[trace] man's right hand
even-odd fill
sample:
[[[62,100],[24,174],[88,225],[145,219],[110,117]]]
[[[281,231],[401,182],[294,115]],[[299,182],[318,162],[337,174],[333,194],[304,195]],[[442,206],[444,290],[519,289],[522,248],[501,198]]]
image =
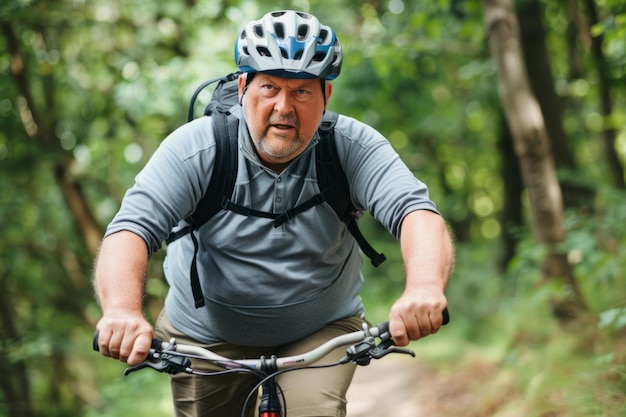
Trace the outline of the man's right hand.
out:
[[[150,349],[154,333],[152,326],[148,323],[142,315],[126,313],[107,313],[100,320],[97,326],[98,336],[97,344],[100,352],[105,356],[113,358],[129,364],[131,366],[137,365],[144,361]]]

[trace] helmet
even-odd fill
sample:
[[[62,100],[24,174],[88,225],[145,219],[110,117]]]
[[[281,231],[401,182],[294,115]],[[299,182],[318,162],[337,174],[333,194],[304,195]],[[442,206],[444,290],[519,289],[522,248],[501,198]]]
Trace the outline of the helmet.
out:
[[[334,80],[340,73],[342,61],[342,52],[340,44],[333,30],[329,27],[321,24],[315,16],[306,13],[294,11],[275,11],[267,14],[260,19],[248,23],[238,38],[235,44],[235,61],[240,70],[244,72],[255,72],[260,71],[287,78],[318,78],[328,80]]]

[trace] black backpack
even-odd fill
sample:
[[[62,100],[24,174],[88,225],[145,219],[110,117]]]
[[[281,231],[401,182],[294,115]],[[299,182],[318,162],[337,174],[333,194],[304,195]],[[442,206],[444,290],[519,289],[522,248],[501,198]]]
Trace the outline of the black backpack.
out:
[[[317,145],[316,166],[320,193],[301,204],[280,214],[264,212],[238,205],[230,201],[235,183],[238,164],[237,152],[238,134],[238,119],[229,113],[230,108],[237,103],[238,97],[237,79],[240,73],[236,72],[225,76],[209,80],[200,85],[191,98],[188,113],[188,122],[193,120],[195,103],[200,92],[209,85],[217,83],[210,101],[203,114],[212,116],[216,143],[216,157],[214,169],[206,192],[191,216],[186,219],[188,225],[177,232],[172,232],[166,241],[168,244],[187,234],[191,234],[195,249],[190,272],[191,284],[196,308],[204,306],[204,299],[200,286],[196,263],[198,248],[197,239],[193,231],[197,230],[221,210],[230,210],[243,215],[269,218],[278,227],[295,216],[323,202],[327,202],[346,225],[365,255],[369,257],[373,265],[377,266],[386,260],[385,255],[376,251],[366,240],[359,229],[355,214],[356,210],[349,197],[348,183],[343,168],[338,159],[334,136],[334,128],[338,115],[333,112],[326,112],[318,130],[320,140]]]

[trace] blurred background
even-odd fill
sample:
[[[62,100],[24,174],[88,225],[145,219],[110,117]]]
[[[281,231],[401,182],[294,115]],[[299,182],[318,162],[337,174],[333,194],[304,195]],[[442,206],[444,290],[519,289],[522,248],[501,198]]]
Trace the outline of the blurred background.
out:
[[[498,0],[376,1],[332,0],[267,1],[231,0],[3,0],[0,11],[0,416],[171,416],[168,377],[146,371],[123,377],[123,365],[91,352],[91,337],[100,313],[91,285],[92,264],[103,231],[139,170],[167,134],[184,122],[190,97],[200,82],[234,71],[233,42],[244,23],[274,9],[291,8],[310,12],[337,31],[345,52],[342,74],[335,82],[330,108],[370,123],[388,137],[409,167],[426,183],[455,236],[457,264],[447,292],[453,322],[436,335],[413,344],[418,359],[438,381],[464,381],[445,401],[465,400],[456,416],[626,416],[626,255],[626,184],[624,174],[626,151],[626,3],[622,0]],[[390,305],[403,289],[403,267],[396,241],[368,217],[363,219],[365,235],[389,258],[379,269],[365,264],[366,287],[363,294],[370,321],[384,320]],[[163,250],[153,260],[147,286],[146,313],[152,321],[161,308],[166,287],[160,266]],[[201,95],[197,115],[210,97]]]

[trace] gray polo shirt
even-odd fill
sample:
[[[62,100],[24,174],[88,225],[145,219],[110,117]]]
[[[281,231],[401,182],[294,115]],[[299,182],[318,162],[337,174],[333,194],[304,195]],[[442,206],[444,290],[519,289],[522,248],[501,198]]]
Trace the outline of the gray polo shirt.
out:
[[[363,312],[363,308],[359,293],[363,280],[360,270],[362,259],[356,242],[328,204],[324,203],[305,211],[277,228],[268,219],[221,211],[198,231],[199,250],[197,265],[206,304],[205,308],[195,309],[189,279],[189,272],[194,250],[191,238],[186,236],[168,245],[164,269],[170,288],[165,302],[169,317],[174,326],[190,336],[207,343],[222,341],[251,346],[274,346],[292,342],[309,335],[335,320]],[[124,197],[121,208],[107,229],[107,235],[123,230],[133,232],[145,239],[150,255],[158,250],[172,228],[182,227],[207,188],[213,167],[215,144],[210,117],[202,117],[182,126],[167,137],[136,178],[136,182]],[[425,185],[414,177],[385,138],[369,126],[346,116],[339,116],[335,129],[337,150],[348,180],[352,202],[361,210],[367,210],[398,239],[403,218],[416,209],[436,210]],[[244,121],[239,126],[239,166],[232,202],[266,212],[282,213],[319,193],[316,177],[314,146],[320,138],[315,137],[305,152],[297,158],[279,175],[260,165]],[[242,119],[240,108],[236,106],[232,111]]]

